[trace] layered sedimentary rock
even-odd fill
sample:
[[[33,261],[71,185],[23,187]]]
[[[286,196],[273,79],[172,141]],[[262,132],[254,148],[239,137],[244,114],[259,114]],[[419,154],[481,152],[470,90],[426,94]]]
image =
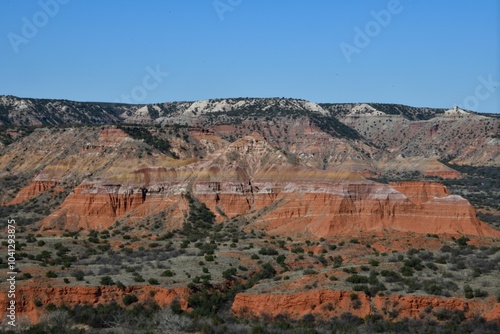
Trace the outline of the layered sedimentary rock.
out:
[[[466,301],[454,298],[445,298],[434,296],[377,296],[370,298],[363,293],[358,293],[358,298],[360,305],[355,306],[351,298],[352,291],[315,290],[295,293],[263,294],[240,293],[236,295],[231,309],[234,314],[241,316],[253,315],[258,316],[269,315],[275,317],[279,315],[287,315],[294,319],[299,319],[308,314],[312,314],[319,318],[327,319],[348,312],[360,317],[364,317],[375,312],[389,319],[389,314],[398,319],[409,318],[417,318],[426,308],[431,307],[435,310],[443,309],[463,311],[467,318],[478,314],[488,320],[500,320],[500,305],[492,300],[483,301],[479,300]]]
[[[127,213],[133,220],[156,215],[162,212],[169,212],[166,229],[171,230],[182,227],[182,212],[187,209],[186,201],[181,195],[163,194],[159,193],[154,195],[148,194],[148,188],[128,188],[124,190],[118,185],[107,185],[83,184],[74,189],[73,193],[68,196],[60,208],[41,222],[41,226],[46,229],[62,229],[77,230],[81,228],[101,230],[108,228]]]
[[[39,195],[40,194],[54,187],[58,183],[55,181],[33,181],[27,186],[21,189],[13,200],[8,205],[13,205],[21,203]]]
[[[177,222],[170,225],[171,229],[181,227],[183,214],[187,214],[187,204],[183,196],[188,192],[199,198],[217,215],[219,219],[243,216],[250,220],[249,229],[254,228],[265,230],[270,233],[302,237],[326,238],[341,235],[397,231],[418,233],[461,234],[484,236],[500,236],[499,232],[489,227],[477,219],[475,210],[463,197],[452,195],[442,184],[423,182],[406,182],[387,185],[367,180],[357,173],[300,168],[289,164],[285,155],[271,147],[258,133],[245,137],[210,155],[204,160],[177,168],[147,167],[136,170],[115,174],[104,180],[87,181],[77,187],[62,205],[60,209],[44,220],[42,226],[72,229],[84,228],[105,229],[125,215],[139,218],[167,211]]]
[[[137,296],[140,302],[152,299],[161,307],[169,306],[173,300],[178,300],[182,309],[187,309],[188,305],[187,300],[189,291],[186,287],[170,288],[163,288],[152,286],[130,286],[123,288],[112,286],[65,286],[63,287],[48,287],[50,288],[24,287],[18,288],[16,292],[16,313],[18,317],[28,317],[30,321],[37,322],[41,316],[46,312],[45,307],[51,303],[57,306],[68,305],[72,306],[88,304],[95,307],[98,304],[103,304],[115,302],[123,306],[122,300],[125,295],[130,294]],[[7,308],[9,301],[6,294],[0,294],[0,307],[3,311]],[[42,305],[37,307],[37,303]]]
[[[492,229],[477,219],[475,209],[462,197],[453,195],[433,196],[426,192],[425,188],[446,191],[442,185],[412,182],[407,186],[399,185],[409,192],[409,196],[389,186],[367,181],[348,182],[342,181],[338,183],[324,184],[295,183],[281,188],[276,187],[265,193],[256,192],[249,194],[218,194],[215,198],[205,195],[200,197],[210,207],[220,207],[230,217],[252,210],[263,210],[262,215],[248,227],[262,229],[271,233],[297,236],[332,237],[336,235],[362,234],[368,232],[400,231],[421,233],[458,234],[489,236],[499,236],[498,231]]]

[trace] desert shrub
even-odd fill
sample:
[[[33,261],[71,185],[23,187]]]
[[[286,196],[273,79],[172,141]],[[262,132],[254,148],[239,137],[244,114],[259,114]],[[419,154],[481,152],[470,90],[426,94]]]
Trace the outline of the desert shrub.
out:
[[[51,271],[47,271],[49,272],[46,272],[46,277],[51,278],[57,278],[58,276],[55,272]]]
[[[409,259],[406,259],[404,262],[404,266],[410,267],[418,271],[422,270],[423,269],[422,260],[419,258],[413,258]]]
[[[227,280],[233,280],[237,273],[237,269],[235,268],[231,268],[224,270],[222,273],[222,277]]]
[[[413,275],[414,273],[414,272],[413,268],[406,266],[402,266],[404,267],[401,267],[400,271],[403,276],[405,276],[409,277]]]
[[[281,265],[285,264],[286,256],[282,254],[281,254],[277,256],[276,261],[277,263]]]
[[[105,276],[101,278],[100,283],[102,285],[114,285],[114,281],[113,280],[110,276]]]
[[[138,301],[138,300],[137,296],[130,294],[128,294],[123,297],[123,304],[127,306],[132,304]]]
[[[174,272],[169,269],[168,269],[164,271],[163,271],[161,275],[161,276],[166,277],[172,277],[176,274]]]
[[[439,309],[434,312],[433,313],[436,318],[441,321],[448,320],[453,316],[453,312],[447,309],[443,308],[442,308],[440,309]]]
[[[434,271],[435,271],[439,268],[432,262],[429,262],[425,263],[425,266],[430,269]]]
[[[176,297],[172,302],[170,307],[171,311],[175,314],[182,314],[183,312],[181,305],[178,299]]]
[[[152,285],[159,285],[159,281],[157,279],[153,278],[149,278],[148,281],[149,284]]]
[[[474,292],[474,297],[476,297],[481,298],[486,297],[488,296],[488,292],[480,289],[475,289]]]
[[[369,278],[365,276],[354,274],[356,275],[349,276],[346,280],[347,282],[352,283],[358,284],[361,283],[367,283],[369,282]]]
[[[470,299],[474,297],[473,289],[468,285],[467,284],[463,287],[465,298]]]
[[[449,257],[445,255],[441,256],[436,257],[435,262],[435,263],[442,264],[446,264],[448,261]]]
[[[303,273],[305,275],[311,275],[318,274],[318,272],[311,268],[308,268],[304,270]]]
[[[264,255],[278,255],[278,251],[274,250],[276,249],[268,248],[262,248],[259,250],[259,254]]]
[[[452,250],[451,246],[447,245],[444,245],[440,250],[442,253],[451,252]]]
[[[470,239],[464,236],[462,236],[456,240],[456,243],[460,246],[467,246],[467,242],[471,240]]]
[[[333,267],[336,268],[340,267],[341,266],[343,262],[343,259],[340,255],[338,256],[333,257]]]

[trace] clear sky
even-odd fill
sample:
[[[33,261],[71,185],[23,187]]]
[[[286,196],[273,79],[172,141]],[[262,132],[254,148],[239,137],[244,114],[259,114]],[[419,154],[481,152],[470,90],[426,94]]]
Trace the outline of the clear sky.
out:
[[[500,0],[383,0],[361,1],[335,0],[148,0],[44,0],[36,1],[0,0],[0,95],[8,94],[23,97],[58,98],[82,101],[115,101],[149,103],[229,97],[289,97],[306,99],[316,102],[382,102],[434,107],[450,107],[456,105],[482,112],[500,112],[500,45]]]

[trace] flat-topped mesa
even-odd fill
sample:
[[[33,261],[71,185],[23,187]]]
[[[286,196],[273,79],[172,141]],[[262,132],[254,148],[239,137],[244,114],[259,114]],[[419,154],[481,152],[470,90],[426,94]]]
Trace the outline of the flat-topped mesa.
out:
[[[222,210],[229,218],[247,213],[251,209],[261,213],[259,219],[250,224],[248,228],[261,229],[273,234],[286,235],[297,237],[332,237],[336,235],[346,235],[395,231],[425,234],[429,233],[459,235],[464,234],[469,235],[499,237],[500,233],[477,219],[475,210],[468,201],[459,196],[450,195],[445,186],[437,183],[418,182],[398,183],[393,186],[367,181],[326,180],[293,181],[266,183],[255,180],[250,184],[241,184],[241,188],[228,187],[228,182],[213,183],[211,187],[205,183],[196,185],[195,190],[202,190],[196,195],[214,212]]]
[[[416,181],[387,184],[382,184],[364,179],[356,173],[313,170],[305,170],[288,166],[279,158],[273,163],[261,165],[254,164],[250,166],[253,157],[263,154],[269,149],[264,142],[250,135],[232,144],[231,149],[216,153],[211,160],[180,168],[144,168],[110,180],[83,184],[77,187],[56,212],[42,221],[42,226],[56,228],[55,222],[65,221],[59,228],[77,229],[84,228],[105,229],[125,215],[132,215],[138,219],[157,214],[163,210],[170,210],[175,220],[172,227],[180,227],[183,215],[181,211],[188,209],[182,194],[190,192],[208,206],[216,215],[219,221],[241,215],[260,216],[247,227],[264,230],[270,233],[298,237],[328,238],[337,235],[345,235],[397,231],[424,234],[430,233],[460,235],[460,234],[497,237],[500,233],[477,219],[475,210],[463,197],[451,195],[443,184]],[[235,164],[230,155],[232,149],[243,149]],[[282,168],[277,167],[276,161],[282,162]],[[144,194],[141,189],[148,190]]]
[[[200,199],[216,214],[218,221],[246,214],[252,221],[248,228],[262,229],[270,233],[298,237],[328,238],[332,236],[396,231],[403,232],[488,236],[500,236],[500,233],[478,220],[474,208],[464,199],[458,196],[452,196],[443,184],[416,181],[396,183],[388,185],[366,180],[357,173],[303,168],[291,165],[284,154],[270,145],[260,134],[252,133],[209,155],[204,160],[178,167],[142,167],[134,171],[125,167],[109,171],[109,177],[101,180],[84,182],[67,198],[58,210],[42,221],[42,227],[75,229],[82,228],[104,229],[126,216],[136,220],[168,210],[173,220],[168,227],[173,229],[181,226],[187,205],[183,194],[189,192]]]

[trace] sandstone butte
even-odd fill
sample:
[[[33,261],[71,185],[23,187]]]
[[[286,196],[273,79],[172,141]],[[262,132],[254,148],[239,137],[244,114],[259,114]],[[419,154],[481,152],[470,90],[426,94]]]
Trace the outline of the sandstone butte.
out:
[[[354,306],[351,296],[352,291],[314,290],[294,293],[270,294],[264,294],[239,293],[235,297],[231,310],[237,316],[258,316],[269,315],[275,317],[279,315],[286,315],[294,319],[299,319],[308,314],[312,314],[319,318],[327,319],[348,312],[360,317],[364,317],[371,314],[377,313],[386,318],[391,318],[390,314],[395,315],[394,320],[407,318],[418,318],[430,306],[435,311],[439,309],[458,310],[463,311],[467,318],[477,314],[488,320],[500,320],[500,304],[490,298],[487,302],[474,300],[464,300],[453,298],[446,298],[434,296],[400,296],[396,295],[368,297],[363,293],[357,293],[358,298],[361,302],[359,308]]]
[[[418,181],[384,184],[368,180],[354,172],[310,169],[291,165],[284,154],[270,145],[259,134],[254,133],[210,154],[204,160],[175,167],[156,166],[128,167],[119,166],[111,168],[97,179],[87,178],[71,192],[59,208],[41,222],[41,228],[52,233],[63,230],[93,229],[104,230],[120,219],[133,223],[142,218],[166,212],[164,225],[167,230],[179,228],[182,224],[184,211],[188,210],[185,194],[189,191],[207,205],[217,216],[219,221],[226,217],[245,216],[253,222],[247,228],[263,229],[269,233],[298,237],[326,238],[343,235],[397,231],[404,232],[500,237],[500,232],[477,219],[474,207],[462,197],[450,194],[443,184]],[[15,201],[19,201],[52,186],[52,178],[43,183],[43,170],[32,184],[21,190]]]
[[[182,309],[188,310],[188,300],[189,289],[185,287],[171,288],[164,288],[153,286],[128,286],[122,289],[115,286],[74,286],[70,287],[21,287],[16,290],[16,311],[18,316],[22,317],[26,317],[32,322],[38,322],[41,316],[46,312],[45,307],[51,303],[57,306],[66,305],[83,305],[87,304],[92,306],[114,302],[124,306],[122,302],[123,297],[128,294],[135,294],[140,302],[151,300],[155,302],[161,307],[170,306],[174,300],[178,300]],[[9,301],[5,292],[0,295],[0,309],[5,310],[8,306]],[[39,302],[42,306],[35,305]]]

